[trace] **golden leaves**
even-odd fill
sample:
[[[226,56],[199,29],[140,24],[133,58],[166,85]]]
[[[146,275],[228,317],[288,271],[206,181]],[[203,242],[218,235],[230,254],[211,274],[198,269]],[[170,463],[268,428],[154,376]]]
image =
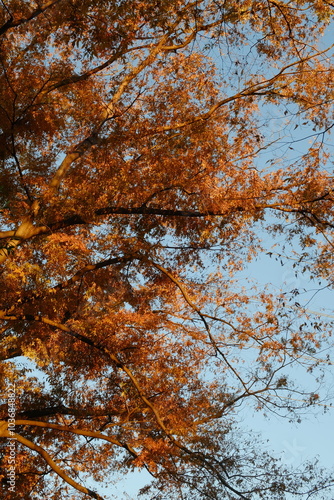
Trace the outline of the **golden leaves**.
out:
[[[319,345],[318,325],[302,325],[302,312],[288,307],[280,291],[247,283],[247,265],[264,251],[267,235],[280,233],[282,254],[297,234],[302,245],[300,259],[319,276],[331,273],[333,215],[332,176],[323,169],[330,153],[323,151],[330,125],[333,69],[327,53],[314,48],[320,28],[306,18],[303,2],[185,2],[181,0],[109,2],[97,1],[48,2],[31,11],[27,3],[10,0],[4,21],[0,80],[2,133],[0,155],[5,165],[0,211],[3,272],[0,277],[4,357],[23,355],[41,370],[49,385],[46,391],[41,380],[30,378],[20,366],[5,364],[1,373],[18,381],[23,414],[38,414],[36,424],[22,424],[21,444],[40,456],[25,462],[40,479],[49,467],[82,493],[92,494],[69,480],[68,463],[79,476],[86,471],[99,478],[117,468],[146,467],[157,476],[158,489],[169,483],[182,487],[184,475],[199,488],[199,496],[223,497],[227,490],[242,497],[227,479],[229,474],[244,491],[257,492],[258,469],[269,469],[270,459],[257,468],[254,476],[244,475],[227,435],[232,424],[226,415],[238,414],[239,405],[253,398],[262,406],[287,408],[282,392],[290,389],[289,380],[280,374],[293,359],[308,366],[303,353],[311,355]],[[322,133],[321,138],[301,151],[289,149],[303,127]],[[326,19],[329,9],[321,2],[308,2],[308,17]],[[39,498],[50,496],[48,487],[40,480]],[[70,494],[55,482],[55,494],[61,497]],[[23,497],[32,487],[20,484]],[[290,218],[270,220],[277,213]],[[316,392],[307,403],[317,403]],[[124,450],[124,461],[115,449]]]

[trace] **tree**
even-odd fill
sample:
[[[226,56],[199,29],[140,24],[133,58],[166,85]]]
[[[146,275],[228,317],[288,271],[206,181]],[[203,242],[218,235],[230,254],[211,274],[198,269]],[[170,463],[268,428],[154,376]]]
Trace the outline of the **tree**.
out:
[[[320,364],[316,354],[324,337],[330,335],[332,326],[309,316],[284,293],[239,284],[241,270],[266,250],[267,237],[279,238],[283,242],[277,252],[295,260],[296,272],[310,273],[331,287],[333,228],[332,172],[329,169],[329,136],[333,123],[333,81],[332,47],[326,46],[326,29],[333,14],[333,4],[325,0],[51,0],[27,2],[23,0],[1,1],[1,390],[10,398],[1,406],[2,489],[7,498],[107,498],[84,485],[87,478],[106,484],[113,474],[144,468],[152,475],[153,483],[143,490],[144,498],[289,498],[289,493],[324,499],[331,483],[325,473],[308,464],[304,471],[289,471],[256,446],[256,439],[244,440],[236,425],[241,404],[294,417],[317,401],[319,395],[294,385],[293,372],[287,370],[297,365],[310,372]],[[15,389],[15,430],[8,419],[8,402],[11,398],[8,396],[8,387]],[[15,442],[15,480],[9,475],[9,446]],[[309,136],[311,144],[293,150],[293,141]]]

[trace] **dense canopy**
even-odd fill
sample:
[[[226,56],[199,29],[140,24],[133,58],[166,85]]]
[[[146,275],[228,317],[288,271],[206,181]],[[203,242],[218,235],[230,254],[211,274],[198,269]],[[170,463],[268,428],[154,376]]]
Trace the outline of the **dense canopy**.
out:
[[[243,436],[237,419],[244,406],[294,419],[323,397],[301,379],[320,376],[324,356],[317,355],[331,334],[331,325],[306,312],[294,298],[299,291],[262,285],[246,267],[269,250],[284,263],[292,259],[295,271],[332,288],[334,209],[330,130],[333,126],[333,50],[330,31],[334,4],[324,0],[3,0],[0,6],[0,325],[1,421],[0,430],[1,488],[5,499],[112,499],[112,482],[129,471],[146,469],[153,481],[140,492],[147,499],[249,499],[332,498],[331,480],[311,463],[294,472],[261,448],[256,436]]]

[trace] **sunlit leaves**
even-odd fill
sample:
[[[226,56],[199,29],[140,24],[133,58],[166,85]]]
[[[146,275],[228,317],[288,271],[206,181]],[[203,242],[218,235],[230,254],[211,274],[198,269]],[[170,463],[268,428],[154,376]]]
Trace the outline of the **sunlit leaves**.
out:
[[[330,137],[332,122],[332,49],[327,46],[326,30],[332,9],[326,1],[146,1],[58,0],[33,5],[26,1],[10,0],[2,5],[0,140],[1,300],[1,381],[16,381],[18,400],[17,415],[25,421],[16,430],[22,436],[17,462],[17,493],[38,498],[77,498],[97,495],[79,486],[88,477],[103,483],[116,472],[145,469],[153,475],[153,498],[282,498],[282,491],[309,492],[328,483],[310,466],[304,476],[281,469],[274,458],[260,452],[253,441],[244,440],[236,424],[240,407],[249,403],[254,408],[291,417],[321,401],[321,390],[295,387],[288,366],[299,366],[312,376],[325,361],[315,356],[322,342],[331,332],[331,325],[311,317],[296,300],[298,292],[258,284],[246,267],[266,250],[267,238],[274,237],[279,260],[295,258],[294,269],[331,282],[332,269],[333,207]],[[56,465],[49,465],[44,454],[34,454],[24,437],[54,458]],[[19,362],[24,359],[39,369],[38,377]],[[0,415],[6,420],[5,404]]]

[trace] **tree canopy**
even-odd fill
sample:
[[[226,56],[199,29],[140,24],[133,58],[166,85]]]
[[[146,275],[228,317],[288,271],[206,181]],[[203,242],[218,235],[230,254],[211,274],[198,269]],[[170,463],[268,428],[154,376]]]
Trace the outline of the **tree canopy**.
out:
[[[151,499],[249,499],[332,498],[330,477],[310,463],[302,470],[292,470],[260,447],[256,436],[243,437],[238,421],[239,410],[245,406],[294,419],[322,396],[295,380],[297,372],[320,377],[322,360],[317,354],[330,335],[332,326],[307,313],[287,292],[245,278],[247,266],[268,251],[268,241],[275,240],[279,259],[293,259],[295,271],[332,286],[334,210],[330,133],[333,126],[333,49],[328,32],[334,9],[333,2],[322,0],[3,0],[0,15],[0,240],[0,321],[1,423],[0,427],[1,487],[6,499],[111,499],[102,488],[129,471],[146,469],[153,478],[141,495]],[[9,417],[15,413],[15,429]]]

